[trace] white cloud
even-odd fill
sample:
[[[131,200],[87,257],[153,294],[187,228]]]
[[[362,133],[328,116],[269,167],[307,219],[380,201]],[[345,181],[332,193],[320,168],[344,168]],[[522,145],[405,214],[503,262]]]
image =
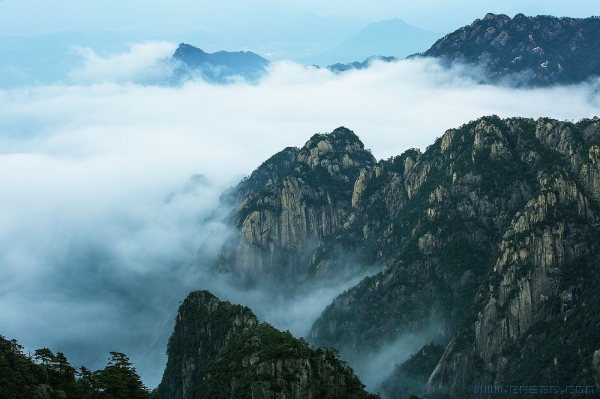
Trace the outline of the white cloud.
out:
[[[72,47],[84,60],[83,66],[70,72],[68,77],[76,84],[87,84],[93,82],[103,82],[124,83],[128,82],[141,83],[151,83],[168,78],[172,72],[173,66],[168,60],[175,50],[176,45],[168,42],[149,42],[140,44],[132,44],[129,51],[102,57],[90,48],[76,46]]]
[[[285,146],[301,146],[316,132],[328,132],[342,125],[354,130],[377,158],[388,158],[412,147],[424,148],[447,130],[484,115],[539,117],[574,119],[594,116],[599,108],[596,84],[540,89],[517,89],[477,85],[477,73],[459,65],[447,71],[432,60],[412,60],[392,64],[376,63],[371,69],[336,75],[326,71],[283,62],[272,65],[270,73],[257,86],[240,83],[220,87],[193,80],[178,88],[135,85],[128,80],[152,75],[158,59],[172,46],[164,44],[134,45],[129,53],[100,57],[89,52],[85,68],[72,73],[83,85],[52,85],[0,91],[0,213],[0,261],[3,273],[0,289],[0,334],[17,339],[31,349],[47,346],[64,352],[72,362],[100,368],[108,350],[124,351],[132,358],[148,385],[156,386],[163,370],[165,346],[178,302],[191,290],[215,287],[220,295],[240,298],[206,276],[211,257],[196,259],[198,248],[205,242],[214,250],[229,232],[222,224],[204,221],[218,203],[218,194]],[[266,307],[254,310],[279,327],[301,332],[307,314],[314,318],[334,293],[322,289],[270,308],[259,292],[247,302]],[[192,174],[205,174],[192,188],[184,189]],[[288,316],[303,315],[303,319]]]

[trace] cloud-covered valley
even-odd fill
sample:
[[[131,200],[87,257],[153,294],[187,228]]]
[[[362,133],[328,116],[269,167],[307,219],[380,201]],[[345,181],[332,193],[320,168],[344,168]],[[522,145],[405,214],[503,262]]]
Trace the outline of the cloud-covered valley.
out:
[[[301,146],[316,132],[329,132],[342,125],[352,129],[379,160],[415,147],[424,149],[447,130],[484,115],[577,119],[596,116],[600,107],[598,80],[574,86],[537,89],[519,89],[478,84],[482,72],[458,65],[446,70],[431,58],[388,63],[375,63],[370,69],[339,74],[289,62],[276,62],[256,85],[237,81],[227,85],[211,85],[197,79],[176,87],[147,84],[151,80],[171,72],[164,60],[176,45],[162,42],[132,45],[129,52],[99,55],[88,49],[79,49],[84,65],[73,69],[65,83],[0,90],[0,262],[3,276],[0,280],[0,333],[32,349],[47,347],[64,352],[73,365],[102,368],[110,350],[128,353],[149,388],[158,385],[166,359],[164,354],[178,304],[192,289],[210,289],[221,298],[250,305],[258,316],[279,327],[300,335],[306,333],[323,308],[341,291],[360,278],[333,286],[298,292],[293,298],[271,298],[261,291],[241,292],[207,272],[213,257],[230,231],[220,220],[229,210],[218,208],[220,194],[272,155],[288,146]]]

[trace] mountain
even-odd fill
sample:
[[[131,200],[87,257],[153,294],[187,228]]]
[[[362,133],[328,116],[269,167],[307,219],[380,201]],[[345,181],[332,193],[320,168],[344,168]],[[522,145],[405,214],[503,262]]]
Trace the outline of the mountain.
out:
[[[212,399],[227,398],[304,398],[309,399],[360,398],[369,399],[378,397],[364,392],[364,386],[345,362],[339,359],[339,353],[333,348],[311,350],[305,340],[295,338],[288,332],[282,332],[267,324],[259,321],[249,308],[222,301],[207,291],[196,291],[189,294],[178,310],[175,327],[167,348],[168,360],[162,381],[157,390],[161,399],[208,398]]]
[[[227,195],[239,204],[237,209],[230,217],[239,234],[226,243],[219,258],[218,267],[222,272],[231,273],[240,277],[245,284],[258,284],[267,285],[273,282],[304,280],[312,275],[335,276],[351,267],[343,263],[330,263],[314,256],[317,245],[326,237],[341,229],[353,207],[355,184],[364,171],[372,168],[377,161],[354,133],[342,126],[329,134],[316,134],[301,148],[287,148],[270,158]]]
[[[358,33],[335,47],[321,54],[300,60],[306,63],[323,66],[338,63],[349,63],[367,58],[371,56],[391,56],[399,58],[404,58],[409,55],[424,51],[442,35],[431,33],[409,25],[399,19],[395,18],[390,20],[371,23]]]
[[[528,17],[520,13],[511,18],[502,14],[487,14],[484,18],[475,20],[471,25],[462,27],[440,39],[428,50],[423,53],[424,56],[441,58],[449,62],[462,62],[480,65],[486,69],[491,80],[495,82],[505,79],[511,79],[521,83],[537,86],[578,83],[600,74],[600,18],[592,17],[583,19],[546,16]]]
[[[372,56],[361,62],[356,61],[346,64],[338,63],[326,66],[330,71],[338,73],[347,71],[352,70],[357,70],[369,68],[373,63],[378,61],[387,63],[392,62],[398,61],[398,59],[394,57],[390,56],[389,57],[383,56]]]
[[[226,83],[231,81],[237,77],[241,77],[249,81],[255,81],[265,74],[269,61],[252,52],[233,52],[221,51],[213,53],[207,53],[200,49],[182,42],[176,50],[171,59],[178,63],[178,67],[174,70],[174,80],[179,81],[192,77],[200,77],[209,82],[218,83]]]
[[[550,385],[585,385],[600,388],[600,337],[596,330],[600,323],[600,296],[594,287],[600,276],[598,266],[600,242],[600,121],[596,118],[572,123],[543,118],[537,120],[488,116],[447,131],[423,152],[415,149],[376,163],[355,134],[345,128],[313,136],[302,149],[288,148],[271,158],[224,197],[239,204],[230,217],[238,232],[222,251],[218,269],[256,283],[267,281],[285,290],[296,281],[336,278],[352,270],[377,266],[382,270],[339,295],[313,324],[308,340],[316,346],[336,346],[351,365],[364,363],[371,352],[389,351],[400,338],[410,333],[428,344],[448,346],[443,355],[427,349],[409,364],[419,370],[418,378],[401,365],[382,387],[391,398],[397,382],[410,377],[415,381],[415,393],[429,389],[428,397],[468,398],[474,395],[473,386]]]

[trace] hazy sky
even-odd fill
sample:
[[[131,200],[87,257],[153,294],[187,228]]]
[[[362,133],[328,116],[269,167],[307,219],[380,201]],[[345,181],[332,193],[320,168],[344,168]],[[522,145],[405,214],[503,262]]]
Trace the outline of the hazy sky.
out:
[[[238,0],[229,0],[220,2],[183,0],[164,1],[152,0],[110,0],[91,2],[83,2],[79,0],[57,0],[49,2],[37,0],[2,0],[0,4],[0,35],[23,34],[34,34],[61,30],[102,29],[127,29],[145,27],[149,30],[162,26],[193,22],[208,24],[215,21],[236,23],[263,15],[294,14],[307,11],[320,15],[356,16],[371,21],[383,20],[397,17],[421,21],[422,14],[430,14],[430,18],[444,25],[443,19],[450,19],[459,26],[468,23],[475,17],[481,17],[487,12],[502,12],[512,14],[522,11],[528,13],[532,11],[561,16],[571,16],[582,17],[600,14],[600,3],[594,0],[574,0],[567,2],[563,0],[507,0],[502,2],[487,0],[480,1],[416,0],[395,1],[383,0],[368,1],[340,0],[323,2],[315,0],[285,1],[266,0],[249,2]]]
[[[406,1],[402,2],[253,2],[251,8],[247,2],[137,1],[63,1],[1,0],[0,5],[0,35],[26,35],[68,29],[95,29],[136,30],[139,40],[112,51],[83,47],[69,48],[78,63],[65,63],[66,77],[61,83],[24,85],[0,91],[0,333],[32,349],[47,347],[64,352],[75,366],[103,367],[111,349],[128,353],[150,388],[158,384],[165,362],[164,354],[178,304],[191,289],[210,289],[223,298],[250,305],[262,319],[302,335],[333,297],[358,279],[299,293],[293,300],[275,299],[263,292],[242,293],[207,273],[213,255],[230,232],[223,224],[205,219],[218,207],[218,195],[272,155],[288,146],[302,146],[312,134],[328,132],[342,125],[354,130],[378,159],[397,155],[414,146],[424,149],[447,130],[484,115],[578,119],[599,114],[598,80],[566,88],[516,89],[476,84],[480,71],[458,66],[448,70],[432,60],[404,61],[338,75],[288,62],[273,63],[267,76],[255,86],[241,82],[219,87],[196,81],[177,88],[143,84],[170,71],[161,60],[173,53],[178,42],[177,25],[183,30],[220,21],[243,21],[247,25],[279,13],[294,15],[306,10],[323,15],[338,14],[369,21],[395,17],[417,20],[433,9],[433,21],[443,21],[441,11],[464,24],[488,11],[518,10],[522,6],[559,15],[586,16],[600,13],[598,2],[571,1],[489,2]],[[170,31],[169,40],[154,41],[157,32]]]

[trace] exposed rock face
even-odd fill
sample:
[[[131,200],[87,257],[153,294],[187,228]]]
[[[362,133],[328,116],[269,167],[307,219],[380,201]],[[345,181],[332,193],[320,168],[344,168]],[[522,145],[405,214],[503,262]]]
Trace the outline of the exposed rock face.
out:
[[[249,308],[221,301],[213,295],[206,291],[198,291],[190,294],[179,308],[173,333],[169,340],[167,352],[169,357],[166,370],[158,390],[161,398],[183,399],[195,397],[202,371],[227,345],[232,337],[258,325],[258,320]]]
[[[181,306],[177,316],[175,329],[169,341],[167,366],[158,393],[162,399],[243,398],[303,399],[320,398],[376,398],[364,391],[364,386],[353,373],[346,363],[340,360],[335,349],[311,350],[305,341],[296,339],[288,332],[281,332],[267,324],[259,323],[249,308],[221,301],[206,290],[191,293]]]
[[[598,182],[588,176],[596,169],[594,143],[599,136],[589,140],[599,127],[596,123],[577,130],[575,126],[547,121],[537,121],[535,135],[545,148],[563,154],[551,165],[537,169],[538,189],[512,218],[497,245],[491,268],[477,295],[471,316],[453,339],[429,381],[430,393],[447,393],[454,397],[463,397],[473,392],[473,385],[499,386],[508,385],[546,385],[546,381],[583,384],[598,387],[593,378],[581,376],[581,367],[589,367],[600,340],[587,338],[589,325],[596,330],[598,321],[585,308],[598,301],[590,286],[598,277],[596,246],[600,237],[597,227],[598,198],[596,188]],[[537,360],[539,372],[533,377],[524,371],[531,360],[524,359],[526,353]],[[521,155],[522,159],[538,159],[541,164],[543,156],[538,149],[538,156],[530,152]],[[572,374],[557,378],[559,368],[569,368]],[[574,328],[568,319],[573,317],[578,319]],[[578,352],[574,358],[563,352]],[[569,341],[570,349],[564,348]]]
[[[253,279],[330,275],[344,267],[351,253],[353,262],[363,266],[382,265],[383,271],[341,294],[312,326],[310,340],[320,346],[336,346],[350,362],[408,332],[449,345],[428,382],[430,394],[460,398],[472,396],[474,384],[542,385],[551,380],[561,384],[594,384],[599,368],[596,353],[600,348],[600,296],[593,287],[600,283],[598,218],[600,210],[600,121],[596,118],[573,123],[548,119],[500,118],[491,115],[449,130],[423,153],[412,149],[401,155],[375,163],[353,133],[341,128],[329,135],[316,135],[301,149],[287,149],[266,162],[229,195],[242,203],[232,216],[241,234],[222,253],[220,268]]]
[[[238,186],[230,196],[242,201],[233,217],[240,234],[225,246],[219,261],[219,269],[237,274],[246,282],[266,281],[271,279],[286,280],[304,278],[309,274],[314,251],[320,240],[339,230],[352,208],[352,204],[359,194],[354,188],[364,172],[374,166],[375,160],[353,132],[344,128],[339,128],[330,134],[316,134],[300,149],[289,148],[271,158],[257,169],[252,175]],[[328,273],[332,271],[320,269],[320,273]],[[360,191],[360,183],[356,189]]]
[[[340,295],[313,325],[311,340],[321,345],[335,345],[351,360],[359,357],[364,350],[376,348],[403,333],[437,330],[440,341],[453,339],[430,382],[431,393],[468,397],[476,379],[500,384],[517,377],[516,356],[503,358],[503,354],[514,342],[516,354],[523,348],[519,342],[532,331],[579,303],[586,288],[581,280],[585,274],[577,264],[595,271],[595,248],[600,239],[596,225],[598,210],[597,183],[596,143],[600,138],[598,120],[584,120],[576,124],[545,119],[534,120],[517,118],[504,120],[494,117],[487,117],[449,131],[423,154],[413,151],[380,163],[360,177],[360,189],[346,222],[335,236],[362,250],[364,263],[384,263],[384,271]],[[580,351],[583,360],[588,363],[600,342],[593,341]],[[320,250],[326,253],[335,244],[325,243]]]
[[[585,19],[567,18],[557,18],[548,16],[527,17],[519,13],[512,19],[505,15],[488,14],[482,19],[477,19],[469,26],[465,26],[437,41],[424,55],[443,58],[449,61],[459,61],[481,65],[487,68],[492,79],[497,80],[513,74],[520,74],[517,80],[538,86],[582,82],[593,76],[600,76],[600,38],[597,33],[600,29],[600,18],[594,17]]]

